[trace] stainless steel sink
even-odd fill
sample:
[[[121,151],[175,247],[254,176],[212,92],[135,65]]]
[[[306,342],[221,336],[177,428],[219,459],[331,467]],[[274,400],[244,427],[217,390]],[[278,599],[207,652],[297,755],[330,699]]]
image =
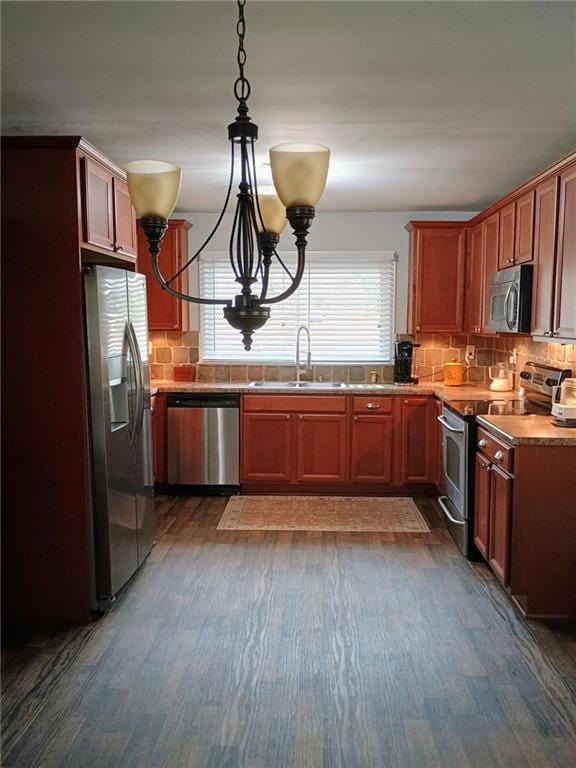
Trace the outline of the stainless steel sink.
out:
[[[288,388],[317,389],[338,389],[347,387],[346,383],[327,382],[309,382],[305,381],[295,382],[266,381],[264,382],[251,382],[249,387],[269,389]]]

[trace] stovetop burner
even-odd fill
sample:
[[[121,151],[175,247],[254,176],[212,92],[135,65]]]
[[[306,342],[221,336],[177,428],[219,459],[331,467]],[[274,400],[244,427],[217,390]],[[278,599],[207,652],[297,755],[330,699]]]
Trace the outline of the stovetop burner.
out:
[[[464,416],[474,417],[482,415],[547,415],[550,413],[545,408],[541,408],[525,400],[519,399],[513,400],[467,400],[447,402],[446,405]]]

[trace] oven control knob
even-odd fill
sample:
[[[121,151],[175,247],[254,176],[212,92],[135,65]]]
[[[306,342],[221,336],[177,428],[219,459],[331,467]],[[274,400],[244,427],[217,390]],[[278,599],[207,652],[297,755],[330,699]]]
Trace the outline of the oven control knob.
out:
[[[557,382],[556,381],[554,378],[547,378],[545,382],[547,386],[551,387],[555,386]]]
[[[521,378],[526,380],[531,378],[531,373],[527,371],[523,371],[519,374]]]
[[[478,446],[479,448],[483,448],[487,446],[488,443],[486,439],[483,438],[478,441]]]

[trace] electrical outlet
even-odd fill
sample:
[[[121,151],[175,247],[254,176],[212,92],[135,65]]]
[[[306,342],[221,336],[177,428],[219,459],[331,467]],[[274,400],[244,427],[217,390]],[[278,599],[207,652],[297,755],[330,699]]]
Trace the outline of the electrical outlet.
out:
[[[465,355],[465,359],[466,361],[470,361],[474,360],[476,356],[475,351],[475,346],[473,345],[467,345],[466,348]]]
[[[509,358],[509,363],[514,366],[517,364],[517,349],[513,348],[512,352]]]

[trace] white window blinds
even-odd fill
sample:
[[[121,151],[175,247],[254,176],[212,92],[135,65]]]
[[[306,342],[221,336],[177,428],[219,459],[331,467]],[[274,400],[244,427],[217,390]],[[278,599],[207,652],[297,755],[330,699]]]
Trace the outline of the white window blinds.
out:
[[[317,363],[362,362],[390,362],[393,358],[395,289],[395,252],[379,252],[314,252],[307,254],[305,275],[299,288],[287,301],[271,305],[271,317],[263,328],[255,332],[252,350],[248,353],[243,350],[240,333],[228,325],[222,314],[222,306],[201,305],[201,355],[203,360],[245,363],[293,362],[296,336],[299,325],[308,324],[311,333],[313,361]],[[211,298],[232,296],[239,291],[239,285],[235,283],[226,253],[206,253],[200,259],[200,295]],[[277,295],[289,285],[289,279],[278,263],[273,262],[268,296]],[[280,256],[293,273],[295,254],[281,252]]]

